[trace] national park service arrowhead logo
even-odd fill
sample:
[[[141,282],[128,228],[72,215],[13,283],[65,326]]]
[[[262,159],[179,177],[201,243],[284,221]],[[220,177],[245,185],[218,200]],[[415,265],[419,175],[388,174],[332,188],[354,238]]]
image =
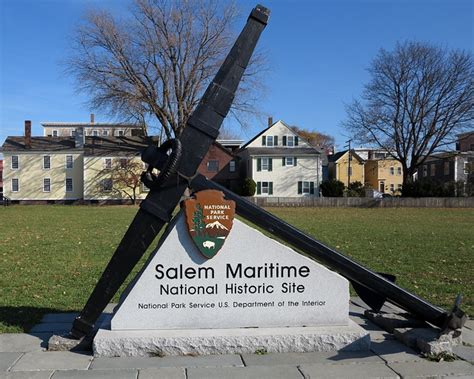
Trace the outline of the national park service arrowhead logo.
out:
[[[213,258],[223,245],[232,227],[235,210],[235,202],[230,200],[224,200],[224,195],[221,191],[213,190],[204,190],[199,192],[195,193],[195,199],[189,199],[184,202],[186,221],[190,235],[201,253],[207,258]]]

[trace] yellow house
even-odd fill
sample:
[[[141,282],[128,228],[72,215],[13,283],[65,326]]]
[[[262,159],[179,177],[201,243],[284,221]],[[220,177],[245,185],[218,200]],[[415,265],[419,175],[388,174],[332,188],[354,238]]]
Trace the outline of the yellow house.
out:
[[[394,159],[382,159],[378,160],[367,160],[365,164],[365,186],[369,187],[382,193],[399,194],[401,190],[403,182],[403,173],[401,163]]]
[[[346,187],[351,183],[358,181],[363,184],[365,182],[364,163],[365,161],[356,153],[352,150],[350,151],[347,150],[328,156],[328,170],[330,179],[336,179],[344,183]]]
[[[4,195],[14,201],[75,201],[83,198],[83,150],[75,147],[74,139],[52,141],[51,137],[30,137],[29,141],[25,141],[25,137],[7,137],[2,150],[4,157],[4,168],[3,172],[4,188]]]
[[[25,137],[7,137],[1,149],[4,156],[3,181],[3,195],[15,202],[54,202],[65,203],[86,200],[113,200],[117,201],[130,200],[135,196],[138,200],[146,196],[147,189],[140,185],[140,175],[143,170],[143,165],[139,156],[141,150],[148,145],[149,141],[142,137],[123,136],[119,137],[84,137],[82,128],[74,137],[31,137],[31,122],[25,121]]]

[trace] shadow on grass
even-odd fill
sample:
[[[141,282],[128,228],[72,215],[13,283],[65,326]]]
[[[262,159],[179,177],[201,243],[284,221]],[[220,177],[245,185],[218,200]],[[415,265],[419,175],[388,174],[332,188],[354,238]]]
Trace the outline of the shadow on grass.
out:
[[[63,313],[66,311],[57,309],[40,307],[20,306],[0,306],[0,333],[24,333],[29,332],[32,327],[41,321],[45,314],[52,313]]]

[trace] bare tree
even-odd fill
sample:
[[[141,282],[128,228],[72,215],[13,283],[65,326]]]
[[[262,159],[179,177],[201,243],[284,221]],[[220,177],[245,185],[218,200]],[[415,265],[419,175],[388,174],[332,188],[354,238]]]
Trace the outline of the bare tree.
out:
[[[294,132],[298,134],[307,140],[310,144],[314,146],[319,147],[326,151],[330,150],[334,147],[335,143],[334,137],[327,134],[322,133],[301,128],[297,126],[291,126],[291,128]]]
[[[90,104],[93,108],[109,110],[112,114],[133,118],[142,122],[149,117],[157,123],[168,138],[180,135],[206,87],[217,71],[234,40],[233,24],[239,15],[233,3],[224,4],[213,0],[135,0],[130,19],[118,20],[106,11],[91,11],[74,36],[74,51],[67,63],[67,70],[76,76],[78,88],[91,96]],[[250,112],[256,100],[259,67],[264,68],[262,54],[249,65],[237,94],[233,112],[239,111]]]
[[[425,160],[427,156],[453,142],[456,133],[460,131],[473,120],[474,93],[473,88],[473,62],[471,54],[455,50],[451,51],[425,43],[415,42],[398,43],[394,51],[381,50],[373,61],[369,69],[371,81],[365,86],[361,101],[355,101],[347,107],[348,120],[344,124],[357,142],[373,144],[389,151],[402,164],[404,183],[411,180],[416,170]]]
[[[104,170],[102,174],[105,173],[110,181],[111,186],[110,190],[129,198],[133,204],[135,204],[141,187],[141,174],[143,170],[143,164],[140,159],[128,158],[114,159],[111,169]]]

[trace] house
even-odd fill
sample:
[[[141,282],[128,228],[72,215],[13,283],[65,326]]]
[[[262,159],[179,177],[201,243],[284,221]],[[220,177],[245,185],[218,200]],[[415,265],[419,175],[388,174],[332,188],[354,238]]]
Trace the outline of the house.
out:
[[[338,180],[342,182],[347,186],[350,183],[356,182],[365,183],[365,175],[364,168],[365,160],[361,158],[358,154],[351,149],[342,151],[329,156],[328,157],[328,166],[329,178]]]
[[[119,137],[124,136],[144,136],[143,125],[127,123],[96,123],[95,120],[94,114],[91,114],[89,123],[73,122],[42,122],[43,130],[43,135],[51,137],[69,137],[74,136],[78,128],[82,128],[85,136]]]
[[[4,195],[8,197],[13,201],[24,202],[57,202],[66,203],[84,200],[109,199],[121,200],[127,198],[118,191],[108,192],[108,188],[103,188],[103,194],[97,195],[91,182],[98,164],[99,159],[101,164],[107,159],[115,160],[128,158],[137,156],[140,149],[147,145],[147,141],[142,137],[85,137],[82,128],[77,127],[74,137],[31,136],[31,121],[25,121],[25,135],[21,137],[8,136],[2,147],[4,158]],[[97,180],[108,179],[104,173],[104,177]],[[107,183],[115,190],[112,183]]]
[[[240,180],[240,158],[232,151],[223,146],[221,143],[216,141],[210,147],[204,158],[201,162],[198,168],[199,173],[219,184],[235,192],[239,190],[241,185]]]
[[[458,135],[457,138],[458,140],[456,144],[456,150],[461,152],[474,151],[474,131],[468,131],[470,132],[463,133]]]
[[[403,172],[401,163],[392,158],[386,158],[382,159],[370,159],[365,162],[364,170],[365,178],[364,186],[376,190],[382,193],[397,194],[401,192],[403,181]]]
[[[242,176],[252,178],[257,184],[256,196],[296,197],[303,196],[319,196],[319,187],[322,175],[322,152],[316,148],[311,146],[308,142],[296,133],[281,120],[274,123],[270,117],[268,127],[250,140],[238,151],[238,155],[241,159],[241,170]]]
[[[473,174],[474,160],[474,151],[453,151],[451,152],[447,152],[435,154],[428,157],[418,170],[417,179],[429,178],[443,183],[452,182],[468,182],[469,176]]]
[[[3,194],[3,161],[4,160],[0,159],[0,197],[2,196],[1,194]]]

